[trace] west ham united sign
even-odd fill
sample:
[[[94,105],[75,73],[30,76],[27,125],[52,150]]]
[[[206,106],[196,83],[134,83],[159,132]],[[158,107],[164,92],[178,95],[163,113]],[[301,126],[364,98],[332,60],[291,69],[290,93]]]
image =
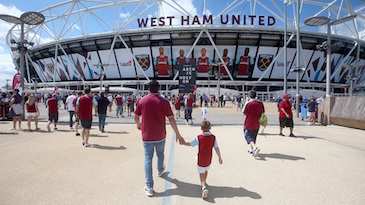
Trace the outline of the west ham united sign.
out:
[[[153,27],[160,26],[172,26],[174,20],[174,23],[178,23],[183,26],[186,25],[194,25],[209,24],[213,24],[213,15],[204,15],[201,19],[196,14],[194,17],[186,16],[182,16],[178,18],[174,16],[160,17],[158,18],[156,17],[137,19],[139,28],[141,28],[149,26]],[[276,21],[273,16],[255,15],[220,15],[220,24],[225,25],[254,25],[256,21],[258,26],[273,26]]]

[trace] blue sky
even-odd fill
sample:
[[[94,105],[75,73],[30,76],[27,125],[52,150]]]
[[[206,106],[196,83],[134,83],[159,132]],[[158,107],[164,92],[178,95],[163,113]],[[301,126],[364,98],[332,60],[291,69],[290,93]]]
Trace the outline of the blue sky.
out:
[[[38,11],[53,5],[65,2],[66,1],[60,0],[1,0],[0,5],[0,14],[9,14],[15,16],[20,16],[23,12],[32,11]],[[0,88],[6,84],[6,79],[12,79],[16,72],[15,67],[9,54],[7,45],[5,43],[5,36],[12,25],[4,22],[0,20],[0,62],[2,62],[0,66],[1,75],[0,76]],[[194,14],[202,15],[203,0],[175,0],[178,2],[188,11]],[[220,0],[207,0],[207,14],[211,14],[216,15],[229,5],[233,0],[226,1]],[[267,5],[269,9],[275,12],[280,16],[282,16],[280,13],[270,1],[266,0],[260,0],[265,3],[261,6],[257,5],[256,10],[256,14],[270,15],[263,7]],[[319,7],[304,5],[301,17],[301,21],[306,18],[313,15],[322,9]],[[250,14],[250,6],[249,2],[245,2],[234,10],[231,11],[230,14],[241,15]],[[349,0],[355,10],[360,8],[365,7],[364,2],[359,0]],[[177,15],[175,11],[168,6],[159,11],[167,16],[168,15]],[[121,18],[125,20],[127,16],[132,13],[132,7],[124,7],[122,13]],[[101,10],[98,14],[104,17],[106,21],[111,20],[109,17],[114,14],[105,13]],[[293,6],[288,6],[288,18],[293,21]],[[344,32],[343,35],[347,35],[348,30],[345,26],[336,28],[341,34],[341,30]],[[70,32],[70,36],[80,35],[79,27],[75,26],[74,33]],[[308,29],[326,32],[326,28],[314,28],[304,27],[303,30]],[[156,16],[156,10],[152,10],[143,17],[149,17],[146,15]],[[276,0],[275,2],[279,8],[283,8],[283,4],[281,0]],[[280,20],[277,20],[275,27],[282,28],[283,24]],[[138,28],[136,20],[127,28]],[[323,0],[318,2],[323,2],[328,3],[334,0]],[[105,2],[114,2],[111,0],[99,0]],[[93,31],[91,27],[89,32],[103,32],[101,31]],[[340,6],[340,0],[335,4]],[[112,26],[115,23],[109,21]],[[332,14],[331,18],[337,16]],[[365,20],[362,19],[364,26]],[[362,13],[365,12],[363,8]]]

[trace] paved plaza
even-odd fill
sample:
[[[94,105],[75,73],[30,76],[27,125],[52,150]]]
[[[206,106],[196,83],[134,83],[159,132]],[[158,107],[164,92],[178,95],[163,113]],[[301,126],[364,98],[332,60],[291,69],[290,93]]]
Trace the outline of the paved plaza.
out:
[[[60,123],[57,131],[47,132],[46,126],[47,112],[44,106],[40,105],[41,113],[40,131],[26,131],[26,122],[22,124],[23,130],[15,131],[7,130],[13,125],[5,121],[0,122],[0,204],[164,204],[192,205],[199,204],[325,204],[365,204],[365,131],[332,125],[328,126],[310,125],[294,117],[294,130],[295,138],[289,138],[289,129],[284,129],[285,137],[279,136],[278,115],[275,103],[265,103],[266,112],[269,120],[267,128],[258,137],[257,144],[261,150],[256,160],[247,153],[248,147],[243,136],[243,116],[230,101],[225,108],[210,108],[208,118],[212,124],[212,133],[216,135],[223,160],[222,166],[218,162],[218,158],[213,152],[213,159],[207,180],[209,195],[207,200],[201,199],[201,189],[196,164],[197,147],[186,147],[174,142],[174,135],[171,128],[168,124],[165,154],[166,171],[161,177],[157,177],[156,158],[154,156],[153,171],[155,185],[153,197],[147,197],[143,190],[145,182],[144,175],[144,158],[141,134],[136,128],[133,117],[115,118],[115,110],[108,114],[105,134],[98,131],[96,117],[92,128],[90,140],[91,148],[82,147],[80,136],[76,137],[74,130],[70,130],[68,123],[68,114],[64,109],[60,110]],[[193,110],[194,125],[186,125],[184,119],[177,119],[179,130],[186,141],[190,141],[200,133],[201,107]]]

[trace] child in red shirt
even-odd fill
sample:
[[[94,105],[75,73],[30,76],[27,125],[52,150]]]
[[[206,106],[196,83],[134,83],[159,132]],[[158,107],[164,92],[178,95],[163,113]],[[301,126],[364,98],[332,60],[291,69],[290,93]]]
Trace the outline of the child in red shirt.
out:
[[[184,145],[193,147],[197,145],[199,145],[198,159],[198,172],[200,176],[200,178],[202,189],[202,198],[205,199],[208,197],[208,190],[206,186],[206,181],[208,173],[209,168],[211,163],[212,155],[212,148],[214,147],[219,159],[219,163],[221,164],[223,163],[218,146],[217,141],[214,135],[210,133],[211,126],[209,121],[204,120],[201,124],[201,129],[203,133],[197,136],[194,140],[189,143],[190,142],[185,142]]]

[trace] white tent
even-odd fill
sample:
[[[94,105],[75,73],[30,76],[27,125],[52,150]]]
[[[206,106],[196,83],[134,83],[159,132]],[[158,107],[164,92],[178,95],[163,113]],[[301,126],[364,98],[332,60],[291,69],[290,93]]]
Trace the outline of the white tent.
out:
[[[109,92],[112,93],[129,93],[138,94],[138,90],[136,89],[125,87],[109,87]],[[96,88],[91,88],[91,91],[95,93],[96,92],[100,92],[100,87],[94,87]],[[102,92],[105,92],[105,87],[103,87],[102,90]]]
[[[200,95],[204,94],[209,95],[214,95],[218,96],[218,88],[214,87],[210,88],[206,87],[198,87],[196,91],[196,95]],[[220,95],[224,95],[225,94],[229,95],[231,94],[232,96],[239,95],[239,91],[237,90],[230,89],[224,88],[220,88]],[[171,91],[172,96],[173,95],[177,95],[179,91],[178,89],[175,89]]]
[[[41,88],[37,89],[37,93],[52,93],[56,90],[55,89],[54,87],[49,87],[45,88]],[[68,89],[58,88],[56,92],[57,93],[61,93],[61,94],[65,93],[69,93],[72,91]],[[27,89],[26,91],[25,89],[25,93],[34,93],[35,91],[36,90],[31,90]]]
[[[308,89],[300,89],[300,93],[303,97],[307,97],[308,98],[312,96],[317,97],[322,97],[326,95],[325,91],[316,90]],[[289,94],[293,97],[297,96],[296,95],[296,90],[294,89],[288,89],[287,92],[287,94]],[[280,96],[282,98],[283,94],[284,96],[284,91],[282,90],[278,91],[276,91],[276,96],[274,97]]]

